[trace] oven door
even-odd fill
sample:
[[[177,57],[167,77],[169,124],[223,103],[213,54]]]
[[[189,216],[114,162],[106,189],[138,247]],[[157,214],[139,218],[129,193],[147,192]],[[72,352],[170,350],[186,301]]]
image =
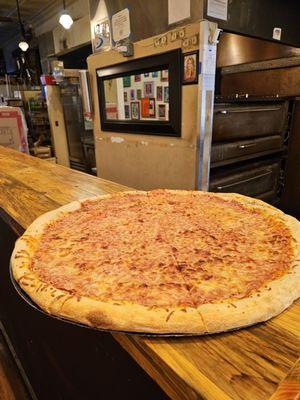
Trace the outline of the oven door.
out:
[[[215,142],[267,136],[281,133],[286,130],[288,121],[288,101],[281,102],[255,103],[216,103],[214,110],[213,134],[212,139]]]
[[[215,192],[230,192],[237,193],[249,196],[262,198],[267,197],[276,197],[281,162],[279,159],[273,160],[261,162],[251,162],[244,166],[239,168],[229,169],[225,172],[221,171],[212,174],[210,184],[210,191]]]
[[[223,142],[212,143],[211,158],[212,167],[216,167],[220,165],[224,165],[256,157],[259,157],[277,152],[283,149],[283,135],[274,135],[265,137],[223,143]]]

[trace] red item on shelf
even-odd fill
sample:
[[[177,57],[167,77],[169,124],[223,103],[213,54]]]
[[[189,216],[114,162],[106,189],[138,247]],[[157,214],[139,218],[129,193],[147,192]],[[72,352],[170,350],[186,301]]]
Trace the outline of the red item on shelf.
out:
[[[41,84],[44,85],[55,85],[56,83],[56,82],[53,76],[51,75],[42,75],[40,76]]]

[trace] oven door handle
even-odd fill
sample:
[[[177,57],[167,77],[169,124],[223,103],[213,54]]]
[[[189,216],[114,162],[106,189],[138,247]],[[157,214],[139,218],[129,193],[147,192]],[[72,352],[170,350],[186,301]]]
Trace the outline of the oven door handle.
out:
[[[217,189],[220,190],[226,189],[231,187],[250,182],[259,178],[261,178],[270,175],[272,172],[272,170],[268,170],[268,171],[262,174],[246,179],[226,185],[222,186],[217,186]]]
[[[226,115],[232,113],[237,113],[256,112],[273,111],[277,111],[281,110],[281,107],[279,106],[276,107],[260,108],[255,107],[231,109],[230,110],[226,109],[222,110],[217,110],[216,113],[219,114]]]
[[[256,146],[256,143],[254,142],[250,143],[249,143],[238,145],[237,144],[237,148],[241,149],[245,149]]]

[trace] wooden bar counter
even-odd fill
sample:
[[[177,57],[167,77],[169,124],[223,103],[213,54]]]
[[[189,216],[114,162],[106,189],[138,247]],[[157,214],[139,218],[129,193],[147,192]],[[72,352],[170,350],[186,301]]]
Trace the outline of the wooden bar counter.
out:
[[[6,250],[7,255],[1,255],[0,298],[1,303],[0,316],[6,334],[11,342],[37,397],[41,399],[97,399],[102,393],[104,399],[122,398],[135,399],[164,399],[168,396],[174,399],[201,399],[222,400],[229,399],[252,400],[295,400],[300,398],[300,305],[299,301],[282,314],[268,322],[234,332],[200,337],[172,338],[154,338],[139,336],[103,333],[59,321],[34,310],[23,301],[13,289],[9,280],[8,261],[14,240],[39,215],[74,200],[96,195],[126,190],[126,187],[59,166],[0,147],[0,181],[1,251]]]

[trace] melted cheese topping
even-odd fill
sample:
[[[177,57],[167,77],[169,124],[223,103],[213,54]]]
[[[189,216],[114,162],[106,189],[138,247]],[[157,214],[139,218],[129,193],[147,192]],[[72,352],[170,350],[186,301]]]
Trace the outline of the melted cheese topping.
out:
[[[85,296],[103,301],[123,302],[128,301],[151,307],[195,307],[205,303],[228,301],[249,296],[270,282],[288,272],[293,258],[293,240],[289,230],[283,221],[260,210],[245,206],[235,200],[225,200],[211,193],[188,192],[182,193],[157,190],[146,194],[138,193],[84,202],[81,208],[49,224],[41,237],[32,261],[31,267],[43,281],[78,296]]]

